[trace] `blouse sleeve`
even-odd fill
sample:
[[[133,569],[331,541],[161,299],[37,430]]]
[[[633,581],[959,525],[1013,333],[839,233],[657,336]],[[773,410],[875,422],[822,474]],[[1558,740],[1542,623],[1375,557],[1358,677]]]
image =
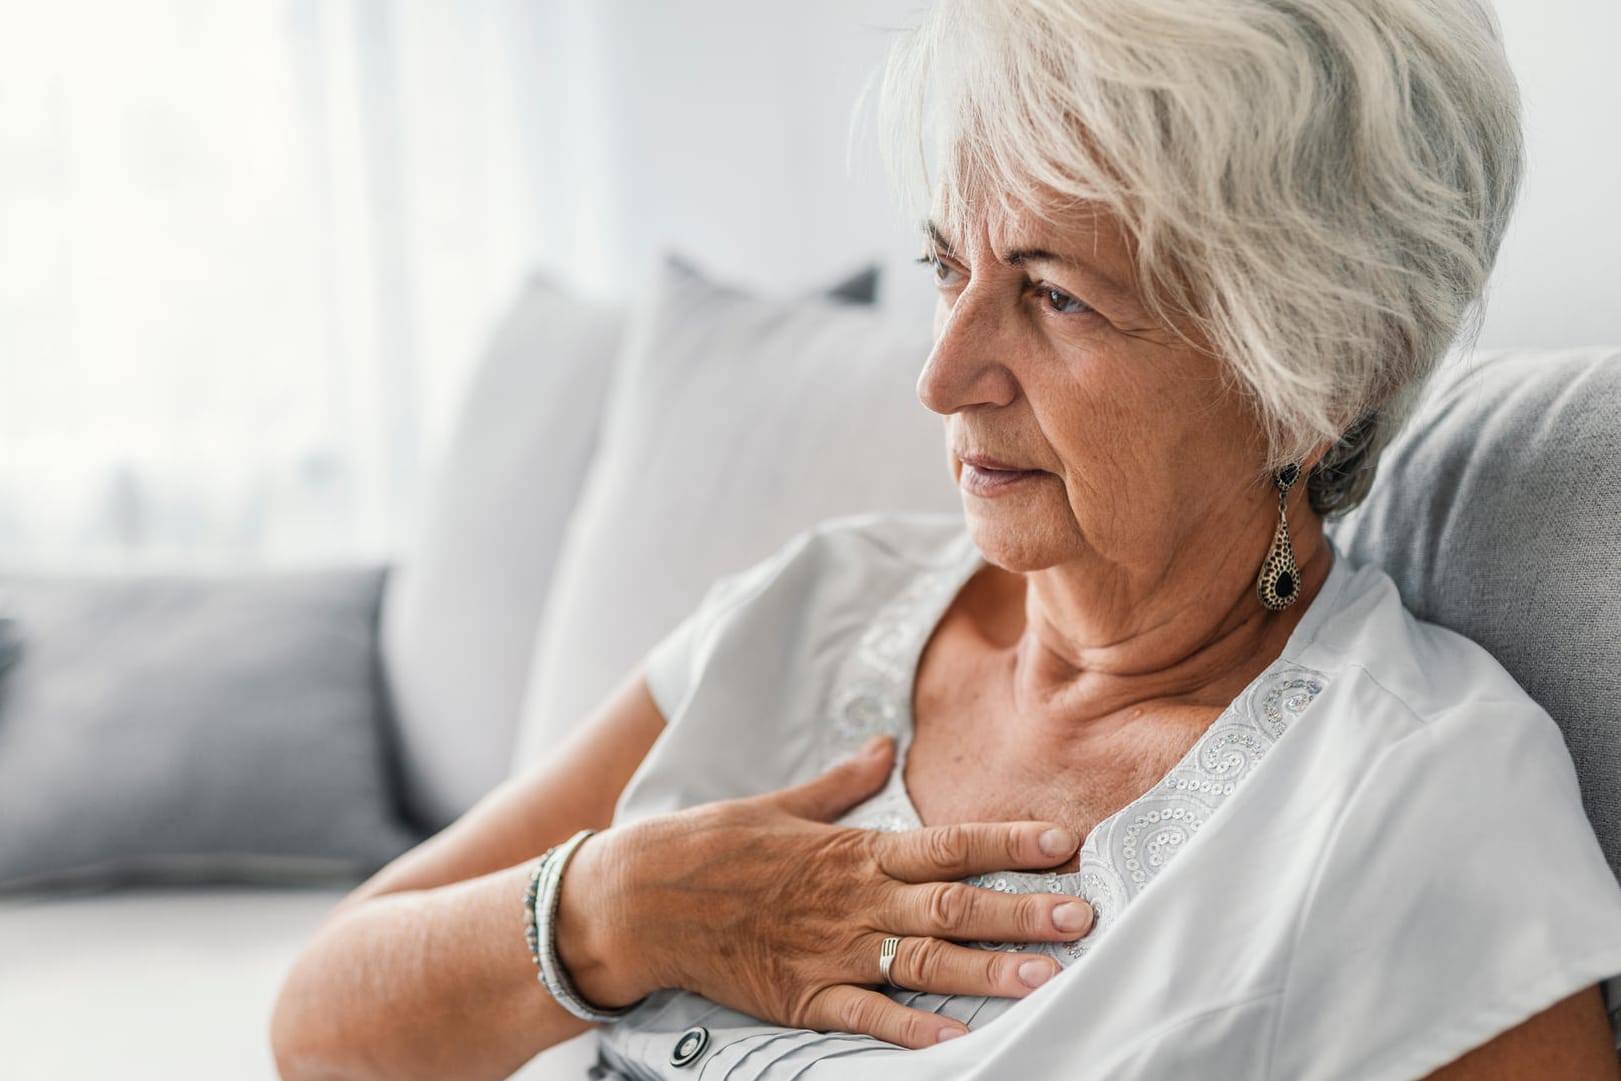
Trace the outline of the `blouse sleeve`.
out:
[[[709,632],[734,608],[762,588],[803,545],[810,532],[806,530],[796,535],[768,556],[741,570],[720,577],[711,584],[697,606],[651,647],[644,657],[643,673],[653,699],[668,724],[675,719],[697,677],[702,643]]]
[[[1442,715],[1389,748],[1346,806],[1319,866],[1298,926],[1268,1076],[1276,1081],[1409,1081],[1420,1078],[1583,988],[1604,981],[1607,1009],[1621,1005],[1621,887],[1608,865],[1582,806],[1574,767],[1558,727],[1538,706],[1526,701],[1475,702]]]
[[[703,603],[699,607],[682,618],[680,622],[651,648],[644,658],[643,671],[651,695],[667,723],[675,714],[691,681],[690,667],[694,639],[703,620]]]

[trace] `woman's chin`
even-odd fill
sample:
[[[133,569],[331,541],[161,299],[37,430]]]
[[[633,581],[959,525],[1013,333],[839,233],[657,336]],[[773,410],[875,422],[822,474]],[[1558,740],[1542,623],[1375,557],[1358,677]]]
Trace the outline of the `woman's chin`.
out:
[[[1060,541],[1055,548],[1055,539],[1073,534],[1073,521],[1058,523],[1046,508],[1027,504],[1021,509],[1011,502],[993,503],[987,507],[983,501],[964,498],[965,520],[968,534],[986,561],[1008,571],[1024,573],[1045,568],[1070,558],[1071,551]]]

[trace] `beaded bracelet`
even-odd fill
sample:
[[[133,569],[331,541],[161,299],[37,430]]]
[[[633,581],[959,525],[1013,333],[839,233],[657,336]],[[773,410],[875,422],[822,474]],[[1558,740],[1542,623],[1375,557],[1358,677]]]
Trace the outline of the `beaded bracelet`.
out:
[[[567,975],[557,950],[555,935],[556,912],[560,901],[562,876],[568,862],[579,845],[597,831],[586,829],[544,853],[531,870],[525,896],[525,936],[532,959],[540,971],[537,978],[563,1007],[580,1019],[593,1022],[613,1021],[631,1012],[640,1002],[609,1010],[600,1009],[588,1003],[580,995]]]
[[[539,880],[556,848],[554,847],[541,856],[534,865],[528,877],[524,903],[525,937],[532,961],[538,970],[540,966],[538,931],[535,912],[535,903],[538,893]]]

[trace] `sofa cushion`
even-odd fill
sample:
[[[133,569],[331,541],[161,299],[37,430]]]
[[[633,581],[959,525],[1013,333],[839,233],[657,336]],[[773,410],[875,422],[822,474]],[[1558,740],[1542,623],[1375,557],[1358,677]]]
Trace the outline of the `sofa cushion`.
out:
[[[0,900],[0,1047],[7,1079],[106,1078],[121,1081],[274,1081],[278,1077],[269,1043],[270,1015],[291,964],[349,888],[194,888],[91,892]],[[592,1029],[541,1054],[513,1076],[515,1081],[584,1078],[596,1058],[596,1031]],[[514,926],[513,949],[525,948]]]
[[[519,771],[545,758],[697,603],[714,579],[762,560],[797,532],[826,517],[873,509],[962,510],[948,464],[942,419],[918,402],[914,385],[932,344],[928,325],[901,325],[877,310],[832,304],[819,298],[764,299],[710,281],[692,265],[672,256],[657,270],[648,307],[637,313],[619,359],[599,448],[566,537],[535,651],[514,765]]]
[[[618,309],[581,300],[540,274],[530,278],[495,332],[467,387],[448,445],[433,473],[416,532],[388,586],[382,611],[385,666],[400,746],[403,797],[409,816],[426,827],[439,828],[458,815],[505,775],[536,628],[565,526],[590,460],[623,319]]]
[[[1416,615],[1460,632],[1485,647],[1560,724],[1576,765],[1586,809],[1612,868],[1621,877],[1621,733],[1616,706],[1621,693],[1621,348],[1556,351],[1492,351],[1465,357],[1440,375],[1406,431],[1387,451],[1369,499],[1330,530],[1342,552],[1356,563],[1377,562],[1395,579],[1405,603]]]
[[[376,619],[382,568],[217,577],[88,578],[44,576],[0,577],[0,606],[16,624],[16,659],[0,683],[0,889],[16,890],[95,882],[345,879],[372,871],[416,839],[395,817],[376,668]]]
[[[20,1078],[116,1078],[120,1081],[185,1081],[208,1078],[273,1081],[277,1076],[269,1045],[269,1023],[277,992],[294,959],[347,889],[329,885],[321,888],[208,887],[131,889],[0,900],[0,1004],[0,1046],[5,1047],[5,1076]]]

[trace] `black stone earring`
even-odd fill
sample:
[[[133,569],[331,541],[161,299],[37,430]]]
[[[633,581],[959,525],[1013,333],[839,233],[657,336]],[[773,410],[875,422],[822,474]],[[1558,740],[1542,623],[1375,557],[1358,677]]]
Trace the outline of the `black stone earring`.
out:
[[[1300,580],[1299,570],[1289,535],[1286,517],[1287,494],[1298,478],[1301,469],[1293,462],[1274,473],[1274,482],[1279,491],[1279,522],[1257,580],[1257,593],[1262,604],[1270,610],[1279,611],[1286,608],[1296,600],[1299,594]]]

